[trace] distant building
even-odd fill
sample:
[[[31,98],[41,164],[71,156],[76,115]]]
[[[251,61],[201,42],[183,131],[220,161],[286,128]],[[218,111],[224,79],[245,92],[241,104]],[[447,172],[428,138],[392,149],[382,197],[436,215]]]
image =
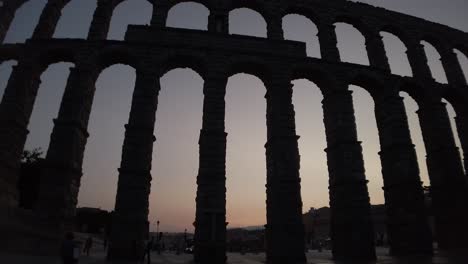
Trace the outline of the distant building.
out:
[[[85,207],[81,208],[77,208],[76,212],[75,223],[75,227],[76,231],[80,232],[107,235],[110,229],[111,217],[112,213],[107,211],[96,208],[90,208]]]
[[[227,229],[227,250],[231,252],[259,252],[264,251],[265,245],[265,229],[251,229],[237,228]]]
[[[314,241],[322,240],[323,241],[330,239],[330,207],[323,207],[318,209],[312,207],[307,213],[303,214],[303,220],[305,228],[306,239],[306,243],[310,244]],[[373,221],[376,240],[383,236],[385,242],[387,237],[386,226],[387,218],[385,205],[371,205],[371,216]],[[433,213],[431,203],[430,187],[424,187],[424,191],[426,208],[430,223],[429,223],[434,233]]]
[[[305,228],[306,239],[306,243],[309,244],[317,240],[326,240],[330,238],[330,207],[324,207],[319,209],[311,208],[308,212],[303,215],[303,219]],[[386,234],[386,222],[385,205],[371,205],[371,213],[374,224],[374,229],[376,236],[382,234]]]

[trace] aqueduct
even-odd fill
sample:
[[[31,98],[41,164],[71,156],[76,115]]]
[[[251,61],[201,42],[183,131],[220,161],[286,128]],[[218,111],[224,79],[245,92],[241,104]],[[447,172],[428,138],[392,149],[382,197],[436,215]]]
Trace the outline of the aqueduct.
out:
[[[136,69],[137,77],[122,153],[113,230],[108,257],[112,259],[130,259],[135,245],[141,251],[148,232],[148,202],[156,110],[158,105],[159,77],[175,67],[191,67],[204,78],[204,96],[203,119],[199,142],[200,149],[195,229],[195,260],[199,263],[224,263],[226,259],[226,202],[225,171],[226,149],[225,116],[225,89],[228,77],[241,72],[257,75],[267,87],[267,142],[265,146],[267,163],[267,214],[266,239],[268,263],[305,263],[299,168],[299,154],[292,97],[291,79],[306,78],[317,84],[323,93],[324,124],[326,129],[333,250],[335,259],[375,259],[374,239],[361,145],[357,137],[352,97],[347,85],[355,84],[365,88],[373,97],[381,147],[381,157],[391,253],[398,256],[412,254],[432,254],[432,235],[428,223],[415,149],[410,136],[405,108],[399,92],[404,90],[418,103],[420,123],[425,143],[435,218],[435,238],[440,249],[468,247],[468,185],[443,98],[453,105],[457,115],[457,128],[465,155],[464,162],[468,169],[468,86],[454,51],[455,47],[468,56],[468,35],[463,32],[417,18],[364,4],[337,0],[248,0],[192,0],[206,6],[210,11],[207,31],[165,28],[168,11],[183,0],[149,0],[154,7],[151,24],[144,26],[129,26],[124,41],[106,40],[113,11],[124,0],[99,0],[86,40],[52,38],[63,8],[70,0],[48,0],[32,37],[25,44],[0,44],[0,62],[13,59],[18,61],[8,82],[0,107],[0,202],[2,213],[0,231],[8,236],[1,241],[1,248],[13,250],[37,250],[57,240],[52,231],[46,234],[40,230],[56,230],[58,235],[66,229],[74,215],[80,183],[84,151],[88,135],[87,128],[95,90],[95,81],[104,68],[117,63],[129,65]],[[19,210],[17,188],[20,160],[28,132],[27,128],[40,82],[40,76],[50,63],[70,62],[75,65],[70,74],[48,149],[37,209],[32,211]],[[281,19],[287,14],[301,14],[312,20],[318,27],[321,59],[307,58],[304,43],[284,40]],[[347,22],[364,34],[370,65],[365,66],[341,62],[334,27],[335,22]],[[258,11],[266,19],[268,36],[264,38],[228,35],[228,13],[240,6]],[[406,46],[413,77],[404,77],[392,74],[381,36],[383,30],[399,37]],[[432,77],[421,40],[430,42],[440,53],[449,84],[436,83]],[[2,43],[16,11],[26,0],[4,0],[0,10],[0,39]]]

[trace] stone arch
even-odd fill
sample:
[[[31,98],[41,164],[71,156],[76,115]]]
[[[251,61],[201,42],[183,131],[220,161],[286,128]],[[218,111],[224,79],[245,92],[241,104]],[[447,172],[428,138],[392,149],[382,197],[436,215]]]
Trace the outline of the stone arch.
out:
[[[264,14],[251,7],[251,5],[244,4],[240,5],[241,4],[232,6],[229,12],[229,33],[232,34],[244,35],[262,37],[266,38],[268,35],[268,26],[269,22]],[[245,18],[242,20],[239,18],[242,14],[251,20],[251,26],[246,33],[246,26],[241,24],[245,22]],[[253,27],[258,23],[259,28]],[[257,30],[260,32],[255,32]]]
[[[457,48],[454,48],[453,51],[456,54],[458,63],[460,66],[463,72],[466,81],[467,79],[468,81],[468,55],[467,57],[468,52],[466,53],[461,50]]]
[[[207,63],[202,55],[198,56],[199,55],[187,54],[175,54],[162,58],[161,63],[162,66],[158,74],[160,78],[170,71],[174,69],[180,68],[184,69],[185,68],[189,68],[198,74],[203,79],[205,79],[207,71]]]
[[[195,215],[195,201],[196,191],[191,187],[196,186],[197,175],[200,161],[198,139],[202,125],[205,76],[201,74],[200,66],[190,62],[188,57],[180,57],[169,67],[165,67],[157,77],[161,90],[158,96],[158,108],[156,112],[155,133],[156,140],[154,144],[152,175],[157,177],[158,184],[151,186],[150,201],[150,219],[156,219],[156,215],[163,225],[173,221],[177,224],[187,226],[188,232],[193,232],[193,219]],[[175,197],[170,187],[180,186],[183,196]],[[180,217],[176,219],[169,219],[167,212],[175,209]],[[174,174],[182,171],[183,176],[183,182],[175,182]],[[175,206],[168,208],[162,201],[173,198]],[[186,165],[178,171],[173,164],[182,160]],[[160,150],[168,148],[172,150],[161,155]],[[151,229],[154,233],[157,227],[154,221]],[[164,61],[170,62],[176,57],[168,57]]]
[[[372,98],[374,102],[384,96],[386,87],[385,87],[383,82],[378,80],[378,79],[365,73],[358,72],[357,74],[351,75],[347,81],[350,86],[356,86],[361,88],[368,92],[369,94]]]
[[[123,40],[126,32],[127,26],[131,24],[136,25],[150,24],[152,13],[153,4],[150,1],[146,0],[131,1],[127,0],[120,0],[116,2],[114,8],[113,7],[112,17],[110,21],[110,26],[108,35],[108,39]],[[122,22],[116,20],[116,16],[120,16],[120,18],[125,18],[126,21]],[[125,13],[125,16],[119,15],[126,11],[132,11],[132,13]],[[130,6],[133,7],[131,10]]]
[[[405,44],[407,43],[406,36],[402,35],[403,33],[389,27],[384,27],[380,32],[380,36],[382,37],[386,53],[387,53],[388,61],[390,65],[390,69],[392,74],[396,74],[402,76],[413,76],[413,70],[411,67],[407,54],[408,46]]]
[[[300,157],[301,193],[303,204],[303,214],[313,208],[329,207],[330,201],[328,190],[329,186],[329,173],[327,163],[327,155],[326,153],[327,143],[324,119],[324,111],[323,107],[324,95],[322,89],[327,89],[326,85],[319,85],[319,78],[323,78],[320,72],[320,68],[316,71],[312,70],[308,72],[303,71],[301,72],[296,71],[292,75],[292,98],[295,114],[296,133],[300,136],[298,143]],[[314,229],[313,225],[308,221],[304,221],[307,244],[312,242]],[[329,230],[321,229],[319,233],[314,234],[316,239],[320,237],[328,236]],[[315,186],[316,191],[312,192],[309,191],[309,186]]]
[[[350,82],[348,88],[352,93],[355,120],[358,139],[361,143],[364,163],[365,173],[371,204],[381,204],[385,202],[384,195],[382,191],[383,183],[382,166],[379,154],[380,150],[380,141],[375,109],[376,101],[374,97],[373,87],[368,80],[361,80],[357,79]]]
[[[228,11],[230,12],[236,9],[243,8],[245,8],[250,9],[258,13],[266,20],[269,16],[265,4],[265,2],[260,0],[230,0]]]
[[[9,59],[11,60],[6,59],[4,60],[0,60],[0,102],[1,102],[5,88],[7,85],[8,80],[13,70],[13,68],[18,62],[17,60]]]
[[[407,47],[408,47],[411,42],[411,40],[406,32],[399,27],[394,25],[389,24],[385,24],[378,29],[379,32],[385,32],[391,34],[395,36],[401,41],[402,41],[406,48]]]
[[[61,62],[65,62],[72,63],[76,65],[78,62],[77,54],[73,50],[66,48],[46,48],[43,50],[39,51],[37,55],[33,59],[37,68],[40,74],[49,67],[49,65]]]
[[[58,20],[56,29],[53,35],[54,38],[64,38],[85,39],[87,38],[89,30],[91,26],[95,10],[97,9],[97,1],[93,0],[70,0],[64,7],[62,10],[62,14],[59,20]],[[77,17],[75,16],[80,15]]]
[[[31,1],[27,0],[28,1],[20,1],[12,8],[14,11],[14,16],[8,29],[6,32],[5,43],[23,43],[28,39],[32,37],[33,33],[39,22],[42,11],[45,7],[48,1],[48,0]],[[29,19],[24,19],[27,17]]]
[[[441,60],[443,55],[442,51],[444,51],[443,47],[441,42],[440,42],[435,38],[428,36],[422,37],[420,43],[424,46],[424,50],[428,61],[428,65],[433,78],[440,83],[448,83],[447,75],[446,70],[442,64]]]
[[[307,12],[296,12],[294,13],[286,13],[282,18],[282,26],[284,34],[284,38],[287,39],[305,42],[307,46],[307,55],[310,57],[314,57],[321,58],[320,49],[320,45],[318,37],[318,26],[313,22],[317,20],[311,20]],[[294,27],[288,26],[287,22],[297,24],[301,23],[303,27]],[[293,31],[293,29],[299,29],[307,29],[308,34],[301,34],[300,31]],[[301,15],[305,13],[306,15]]]
[[[227,134],[226,155],[226,221],[230,223],[228,227],[245,226],[248,218],[256,224],[263,224],[266,220],[265,192],[261,191],[264,187],[266,182],[265,156],[265,150],[264,145],[267,141],[267,122],[265,116],[267,109],[267,104],[264,95],[268,88],[264,79],[260,77],[260,73],[245,68],[240,64],[227,73],[228,81],[226,85],[225,112],[225,130]],[[245,188],[242,183],[247,181],[251,183],[245,190],[244,195],[239,196],[239,191]],[[246,148],[250,150],[243,154],[239,151]],[[250,138],[245,138],[247,132]],[[252,208],[259,208],[253,212]],[[246,93],[250,96],[245,97]],[[242,111],[240,106],[242,102]]]
[[[288,6],[281,15],[281,17],[284,17],[288,15],[295,14],[306,17],[308,19],[313,23],[318,26],[321,22],[320,18],[315,11],[308,8],[300,7],[292,5],[293,6]]]
[[[248,58],[244,59],[240,58],[241,59],[234,59],[230,62],[228,72],[228,77],[241,73],[252,75],[260,79],[263,83],[266,89],[268,89],[269,79],[271,75],[271,69],[267,65],[262,62],[256,61]]]
[[[357,63],[357,64],[370,65],[369,55],[366,49],[367,36],[369,36],[370,32],[360,20],[352,17],[339,15],[333,20],[333,24],[336,28],[335,30],[338,42],[337,45],[340,55],[342,62]],[[349,45],[345,48],[343,46],[346,41],[348,44],[351,39],[355,45],[351,46],[353,50],[351,50]],[[348,36],[344,37],[343,34],[348,34]],[[361,61],[361,58],[365,58],[366,59]],[[343,51],[347,51],[346,53]]]
[[[427,89],[414,80],[407,78],[403,79],[401,79],[397,86],[398,91],[399,93],[403,92],[407,94],[411,99],[415,101],[419,108],[423,102],[428,93]]]
[[[466,99],[466,94],[462,94],[458,91],[452,88],[449,93],[444,94],[442,98],[442,102],[446,103],[451,123],[452,130],[455,141],[461,155],[464,171],[466,176],[468,169],[468,152],[466,129],[466,123],[468,116],[468,112],[465,101]]]
[[[327,71],[317,68],[311,67],[307,65],[300,65],[293,69],[291,77],[292,80],[305,79],[317,85],[320,90],[322,94],[332,93],[334,88],[332,81],[333,80],[332,76],[329,71]]]
[[[46,66],[44,65],[40,78],[41,82],[39,86],[37,95],[34,102],[34,106],[28,127],[30,131],[26,140],[25,149],[30,150],[39,147],[41,147],[45,155],[49,149],[50,138],[54,125],[53,119],[57,117],[67,84],[67,80],[70,74],[70,70],[76,65],[69,59],[61,58],[58,56],[48,61]],[[43,144],[42,147],[38,144]]]
[[[208,30],[208,22],[210,13],[211,13],[209,4],[207,5],[206,1],[176,1],[178,2],[170,7],[166,21],[166,26],[170,27],[181,28],[193,29],[200,30]],[[192,7],[191,14],[193,10],[197,14],[193,17],[190,17],[191,21],[187,23],[182,23],[177,20],[173,20],[177,17],[181,16],[175,16],[184,9],[184,5],[186,7]],[[205,24],[194,24],[194,22],[198,23],[203,19]]]
[[[168,5],[168,10],[169,10],[180,4],[185,3],[193,2],[194,3],[202,5],[206,8],[211,12],[214,8],[214,6],[213,1],[209,0],[171,0],[169,6]]]
[[[114,204],[116,195],[118,170],[121,160],[121,147],[124,141],[125,127],[129,119],[132,95],[134,93],[137,75],[137,68],[124,55],[114,51],[105,55],[116,56],[120,58],[110,60],[105,56],[99,57],[99,70],[94,78],[92,95],[86,125],[86,129],[89,134],[83,153],[82,167],[83,173],[81,185],[78,195],[78,199],[80,206],[85,206],[96,201],[103,208],[112,208]],[[93,193],[89,187],[98,184],[103,181],[111,182],[106,190],[99,194]],[[105,164],[105,166],[99,166],[99,162]],[[112,132],[112,136],[105,136],[111,134]]]
[[[333,24],[342,23],[347,24],[352,26],[359,31],[361,35],[365,38],[371,33],[370,29],[358,18],[347,15],[341,14],[337,14],[333,20]]]
[[[106,69],[113,65],[120,64],[127,65],[137,70],[142,69],[142,67],[136,55],[132,53],[132,50],[126,47],[122,46],[118,46],[112,47],[112,46],[103,50],[98,54],[97,61],[98,70],[101,72]]]
[[[430,186],[430,182],[426,159],[427,154],[424,142],[417,112],[419,109],[419,103],[413,98],[415,97],[411,95],[406,91],[402,90],[398,93],[403,98],[405,107],[407,111],[408,120],[411,137],[415,146],[416,153],[418,161],[420,172],[420,176],[424,186]]]
[[[18,61],[22,55],[24,51],[23,47],[19,45],[10,45],[6,44],[8,45],[2,45],[1,49],[0,50],[0,63],[4,61],[13,60],[14,60]]]

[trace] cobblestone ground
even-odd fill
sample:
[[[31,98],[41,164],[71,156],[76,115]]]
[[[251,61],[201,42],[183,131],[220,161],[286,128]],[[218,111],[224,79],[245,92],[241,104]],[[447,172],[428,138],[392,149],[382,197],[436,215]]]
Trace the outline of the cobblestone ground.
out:
[[[378,258],[377,262],[371,262],[377,264],[468,264],[468,254],[460,253],[444,254],[437,254],[432,258],[426,258],[416,257],[405,259],[396,259],[386,256],[387,249],[382,248],[378,248]],[[0,263],[5,264],[60,264],[59,260],[55,258],[45,257],[32,257],[5,255],[0,254]],[[191,264],[192,255],[182,254],[178,255],[168,252],[161,255],[152,254],[152,264]],[[263,264],[265,258],[264,254],[247,254],[243,255],[237,254],[228,254],[228,264]],[[352,262],[334,262],[331,258],[331,251],[324,251],[320,253],[316,251],[308,251],[308,264],[347,264]],[[83,255],[80,259],[79,264],[109,264],[105,259],[105,255],[104,251],[95,249],[89,257]],[[143,264],[134,262],[126,262],[124,263],[114,263],[117,264]],[[355,262],[351,264],[367,264],[362,262]]]

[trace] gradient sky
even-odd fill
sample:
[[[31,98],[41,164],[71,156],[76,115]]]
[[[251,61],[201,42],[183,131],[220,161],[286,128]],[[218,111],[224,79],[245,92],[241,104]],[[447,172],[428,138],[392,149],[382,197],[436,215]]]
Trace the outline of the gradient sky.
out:
[[[175,69],[161,78],[162,89],[160,94],[155,133],[157,140],[154,146],[150,208],[150,220],[153,230],[156,219],[161,221],[161,231],[193,230],[196,184],[198,165],[198,138],[201,127],[203,97],[202,93],[203,79],[191,69]],[[239,74],[229,78],[226,100],[226,130],[229,134],[227,152],[227,206],[229,227],[265,224],[265,184],[266,180],[264,144],[266,140],[265,102],[264,95],[266,90],[261,81],[255,76]],[[79,196],[79,206],[98,207],[111,210],[114,206],[124,129],[128,119],[136,72],[130,66],[116,65],[103,71],[96,84],[97,90],[89,126],[90,136],[86,150],[83,170],[84,174]],[[297,79],[294,83],[294,103],[296,111],[297,132],[301,137],[300,142],[303,211],[328,205],[328,176],[325,151],[326,145],[321,103],[322,95],[314,83]],[[39,147],[47,149],[52,128],[52,119],[56,117],[71,63],[57,63],[49,67],[41,77],[42,82],[29,128],[31,132],[26,145],[28,149]],[[366,171],[372,204],[384,203],[379,155],[379,144],[372,99],[368,93],[361,88],[353,86],[359,138],[363,142]],[[464,0],[451,0],[449,5],[445,0],[368,0],[363,2],[413,15],[444,24],[468,32],[468,2]],[[65,8],[54,37],[63,38],[85,38],[97,0],[72,0]],[[145,0],[131,0],[119,5],[114,14],[109,35],[109,39],[123,39],[127,24],[149,24],[152,9]],[[8,43],[22,42],[30,36],[46,0],[32,0],[19,10],[6,39]],[[291,15],[284,18],[283,23],[286,38],[307,42],[308,56],[320,57],[316,26],[302,16]],[[343,61],[368,64],[363,38],[357,30],[347,24],[337,24],[338,44]],[[175,7],[169,14],[168,26],[206,30],[209,11],[199,4],[185,3]],[[233,10],[230,16],[230,33],[266,37],[266,24],[258,14],[248,9]],[[403,44],[393,35],[383,34],[393,73],[402,75],[411,75]],[[416,112],[418,106],[404,94],[414,143],[416,144],[422,179],[425,185],[429,184],[424,158],[425,152]],[[441,82],[447,82],[435,49],[427,45],[427,51],[434,77]],[[0,65],[0,95],[2,95],[14,62],[6,62]],[[468,59],[463,56],[458,56],[466,74],[468,71]],[[454,116],[453,110],[449,107],[450,115]]]

